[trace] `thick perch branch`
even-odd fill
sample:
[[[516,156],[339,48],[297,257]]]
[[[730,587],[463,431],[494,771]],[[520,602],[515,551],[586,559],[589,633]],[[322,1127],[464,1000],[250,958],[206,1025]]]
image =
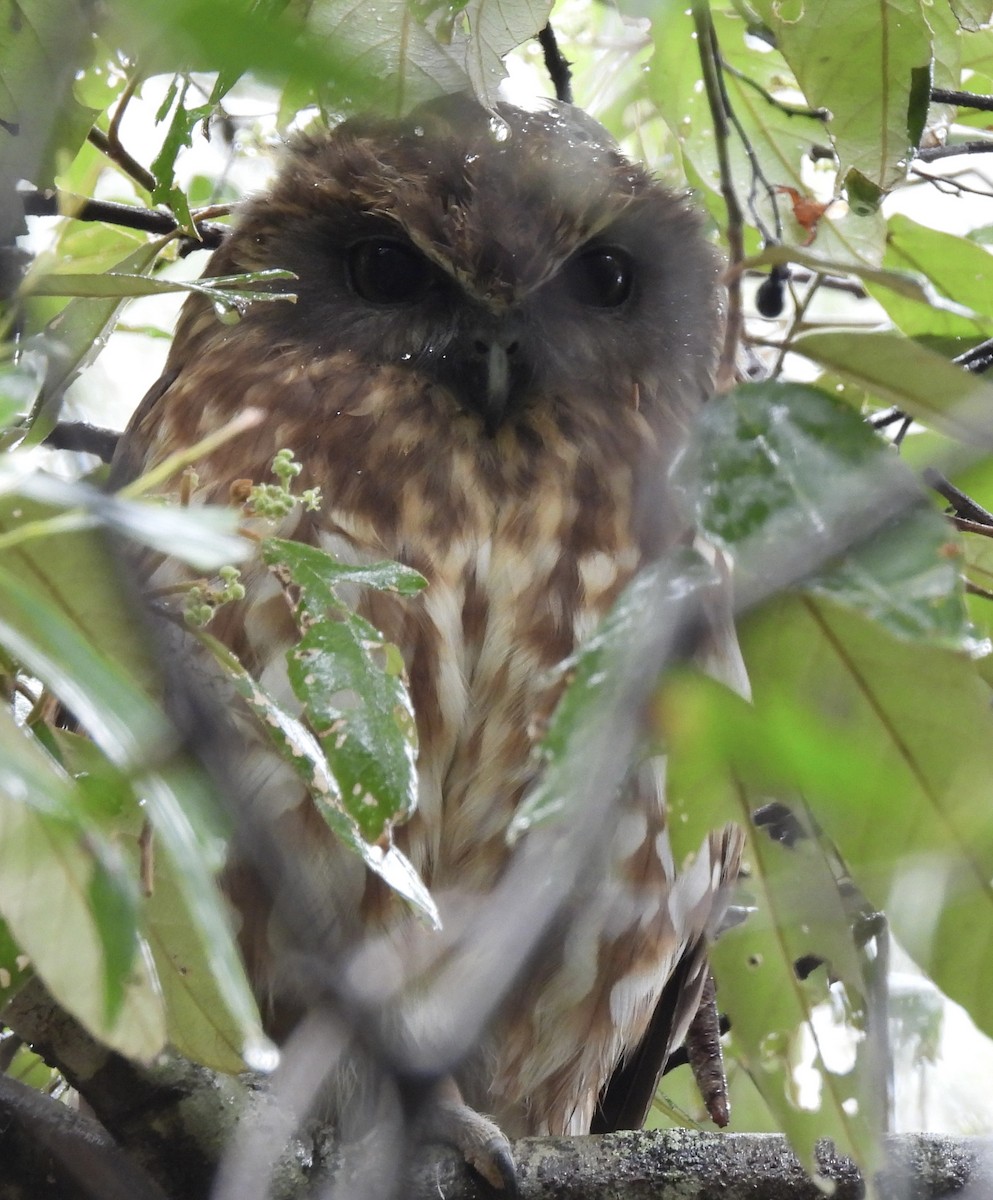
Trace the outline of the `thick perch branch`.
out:
[[[30,981],[4,1009],[3,1021],[64,1073],[89,1102],[100,1123],[20,1085],[0,1086],[0,1160],[4,1165],[1,1194],[14,1200],[107,1200],[126,1196],[133,1200],[207,1200],[218,1163],[243,1135],[271,1143],[272,1178],[264,1165],[247,1200],[303,1200],[326,1187],[340,1161],[332,1131],[310,1124],[285,1141],[290,1125],[268,1078],[246,1074],[235,1080],[169,1054],[150,1066],[133,1065],[99,1044],[51,1001],[38,981]],[[676,1130],[570,1138],[522,1139],[514,1145],[522,1200],[776,1200],[821,1200],[824,1194],[809,1178],[784,1139],[777,1135],[703,1133]],[[887,1165],[876,1179],[882,1200],[988,1200],[993,1196],[993,1139],[919,1134],[887,1138]],[[481,1200],[492,1195],[453,1152],[426,1145],[415,1154],[408,1181],[397,1193],[408,1200]],[[863,1200],[866,1186],[853,1164],[824,1143],[818,1147],[817,1166],[821,1176],[835,1184],[834,1200]],[[385,1156],[404,1153],[403,1138],[380,1137],[378,1145]]]
[[[630,1200],[752,1200],[823,1200],[825,1193],[811,1181],[781,1135],[701,1133],[686,1131],[654,1131],[567,1139],[525,1139],[513,1147],[519,1168],[521,1200],[602,1200],[603,1196]],[[993,1139],[922,1134],[893,1136],[886,1140],[891,1163],[879,1178],[881,1196],[908,1200],[986,1200],[993,1195]],[[478,1200],[481,1195],[458,1162],[449,1159],[418,1167],[416,1182],[406,1193],[410,1199]],[[834,1200],[863,1200],[865,1184],[851,1162],[832,1153],[828,1143],[817,1148],[820,1173],[835,1183]]]

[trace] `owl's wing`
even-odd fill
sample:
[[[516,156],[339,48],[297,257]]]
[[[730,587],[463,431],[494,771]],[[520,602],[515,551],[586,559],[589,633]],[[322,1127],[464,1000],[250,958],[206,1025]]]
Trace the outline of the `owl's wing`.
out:
[[[702,893],[697,919],[689,912],[688,924],[697,926],[700,935],[688,944],[664,988],[642,1039],[615,1069],[601,1093],[589,1132],[600,1133],[642,1128],[661,1077],[673,1052],[682,1044],[703,1003],[713,1005],[713,992],[705,987],[709,978],[708,952],[723,923],[730,891],[739,875],[744,836],[738,826],[730,825],[710,835],[683,880],[689,884],[688,891],[700,893],[700,886],[686,878],[704,871],[710,878],[710,887]]]
[[[694,1036],[702,1025],[705,1031],[711,1028],[719,1055],[719,1034],[712,982],[709,988],[708,950],[724,921],[729,893],[739,875],[744,838],[740,828],[729,826],[710,835],[700,854],[707,857],[714,889],[708,897],[712,912],[700,937],[689,943],[664,988],[647,1029],[640,1042],[615,1069],[601,1093],[591,1128],[592,1134],[642,1127],[671,1054],[681,1045],[694,1021]],[[693,544],[715,569],[718,582],[705,597],[705,629],[694,658],[698,666],[748,699],[750,686],[734,628],[730,567],[723,553],[698,535]],[[699,860],[690,870],[699,869]]]
[[[653,1014],[650,1024],[639,1044],[615,1069],[600,1096],[590,1128],[592,1134],[640,1129],[645,1121],[660,1080],[673,1048],[672,1041],[674,1028],[694,1015],[695,1009],[686,1015],[687,1000],[698,999],[699,989],[692,986],[692,981],[706,962],[705,949],[698,943],[684,954],[666,985]]]

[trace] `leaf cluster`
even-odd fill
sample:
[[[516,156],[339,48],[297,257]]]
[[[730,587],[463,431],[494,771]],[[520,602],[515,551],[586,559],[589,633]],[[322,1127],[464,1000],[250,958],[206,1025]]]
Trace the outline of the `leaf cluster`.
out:
[[[993,1036],[993,827],[990,684],[993,391],[982,377],[993,327],[987,228],[948,234],[944,212],[993,198],[991,184],[947,152],[957,144],[981,162],[986,118],[965,103],[932,102],[930,90],[993,92],[993,5],[983,0],[702,0],[620,12],[570,0],[552,14],[581,102],[674,184],[692,186],[728,259],[729,315],[720,397],[709,406],[683,479],[717,560],[734,563],[750,702],[695,669],[715,566],[686,552],[639,578],[572,667],[573,681],[543,740],[544,775],[513,829],[583,820],[575,802],[600,742],[590,734],[636,670],[679,667],[651,685],[650,748],[668,754],[672,841],[682,861],[726,818],[748,828],[747,921],[726,933],[715,954],[721,1006],[732,1016],[731,1070],[743,1121],[785,1130],[809,1158],[817,1136],[872,1165],[892,1101],[886,1034],[887,928],[938,988]],[[212,781],[162,702],[163,676],[121,560],[120,538],[189,563],[206,629],[199,637],[343,843],[432,924],[435,903],[390,836],[416,805],[414,721],[398,651],[341,599],[362,586],[410,594],[424,581],[391,563],[347,569],[319,551],[275,536],[278,519],[293,507],[291,456],[259,489],[252,513],[165,505],[148,498],[168,475],[115,496],[37,470],[42,449],[110,339],[132,336],[123,316],[135,298],[197,290],[229,321],[251,304],[292,303],[292,277],[277,271],[198,282],[182,278],[185,252],[215,238],[233,197],[225,174],[292,126],[372,107],[401,112],[431,93],[468,88],[492,104],[508,52],[532,71],[549,4],[512,0],[427,5],[403,0],[109,1],[96,24],[87,4],[0,0],[7,40],[0,46],[0,278],[6,346],[0,380],[0,999],[35,971],[56,999],[96,1036],[126,1055],[150,1059],[167,1041],[192,1059],[229,1071],[259,1060],[263,1041],[216,881],[228,822]],[[293,702],[273,696],[209,632],[218,602],[240,603],[232,567],[256,555],[284,593],[299,638],[287,661]],[[690,599],[677,645],[661,647],[654,626],[661,599],[682,590]],[[13,246],[26,208],[58,212],[32,259]],[[827,1010],[856,1048],[840,1069],[822,1037]],[[224,166],[193,174],[185,166],[208,135]],[[750,819],[773,803],[792,814],[791,834]],[[799,1057],[814,1061],[817,1097],[800,1094]],[[900,211],[927,193],[915,220]],[[940,500],[921,480],[941,480]]]

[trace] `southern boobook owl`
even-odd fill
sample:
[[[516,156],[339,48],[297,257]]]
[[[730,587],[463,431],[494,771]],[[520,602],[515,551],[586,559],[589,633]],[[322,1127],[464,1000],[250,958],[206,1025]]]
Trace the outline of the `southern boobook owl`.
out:
[[[320,545],[348,564],[393,558],[422,572],[429,586],[415,597],[359,592],[355,606],[402,649],[418,726],[419,808],[394,836],[439,899],[487,896],[510,861],[506,828],[539,770],[534,744],[565,683],[558,666],[591,634],[638,567],[693,536],[670,473],[711,385],[719,319],[718,266],[689,207],[621,154],[601,126],[567,104],[490,112],[463,96],[425,104],[404,120],[359,118],[292,144],[270,193],[247,202],[207,274],[287,267],[298,302],[255,304],[237,324],[221,324],[209,302],[194,295],[186,303],[163,377],[135,413],[119,453],[116,478],[132,476],[218,428],[248,406],[264,410],[266,419],[197,462],[200,501],[225,504],[234,480],[267,478],[275,451],[288,446],[304,466],[299,484],[323,489],[321,511],[296,516],[280,533]],[[512,1135],[588,1132],[601,1089],[622,1057],[637,1045],[668,981],[679,981],[666,1042],[677,1046],[699,1002],[707,953],[737,868],[741,842],[730,829],[712,836],[685,874],[674,869],[658,772],[640,769],[615,798],[615,816],[581,889],[502,1002],[476,1051],[454,1074],[463,1100]],[[402,904],[339,849],[296,785],[276,805],[303,871],[324,891],[343,947],[386,933],[399,945],[425,939]],[[293,635],[284,595],[260,563],[245,571],[246,599],[221,610],[212,629],[285,697],[284,656]],[[279,1001],[278,935],[235,887],[248,965],[263,999]]]

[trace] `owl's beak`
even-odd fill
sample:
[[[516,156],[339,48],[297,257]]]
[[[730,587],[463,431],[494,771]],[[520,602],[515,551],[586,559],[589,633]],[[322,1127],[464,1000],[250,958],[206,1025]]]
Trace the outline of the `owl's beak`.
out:
[[[506,416],[516,389],[522,381],[524,370],[522,361],[520,327],[516,321],[504,321],[474,331],[469,340],[469,359],[472,364],[473,386],[467,389],[469,402],[483,419],[487,434],[493,436]]]
[[[511,366],[510,355],[511,351],[496,342],[492,342],[485,354],[485,402],[483,414],[488,432],[491,436],[504,417],[510,392]]]

